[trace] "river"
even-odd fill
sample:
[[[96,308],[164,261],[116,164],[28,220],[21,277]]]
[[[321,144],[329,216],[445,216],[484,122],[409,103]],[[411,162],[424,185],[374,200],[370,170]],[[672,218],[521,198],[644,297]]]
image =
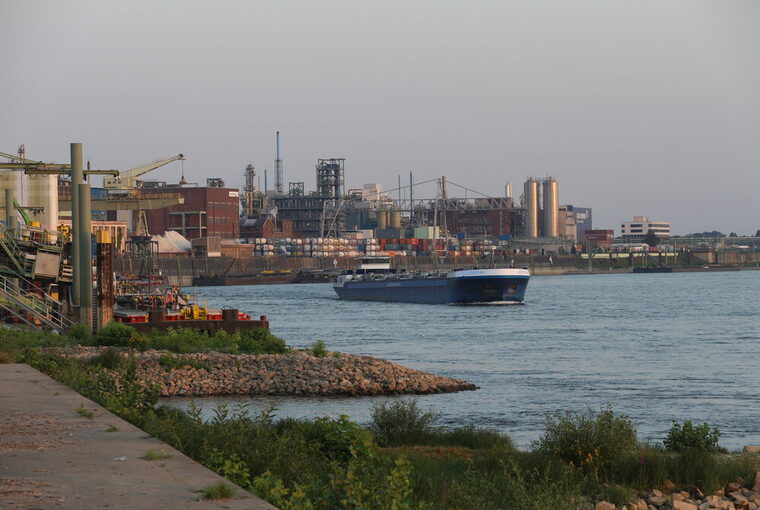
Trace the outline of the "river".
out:
[[[546,414],[568,410],[581,411],[610,404],[616,412],[627,413],[637,426],[640,440],[662,441],[673,420],[707,421],[721,430],[721,445],[733,449],[760,441],[760,270],[740,272],[535,276],[530,280],[524,305],[430,305],[339,301],[329,284],[214,287],[188,288],[188,292],[207,298],[209,307],[236,307],[255,316],[267,314],[273,332],[293,346],[306,347],[322,339],[330,350],[375,356],[421,370],[468,380],[481,388],[474,392],[414,397],[422,408],[440,413],[443,425],[475,424],[499,429],[509,434],[518,445],[525,446],[540,436]],[[207,413],[219,402],[246,402],[252,411],[274,405],[278,416],[308,417],[345,414],[366,424],[374,404],[394,397],[307,398],[303,397],[246,398],[197,398],[192,400]],[[187,406],[190,399],[166,399],[170,405]]]

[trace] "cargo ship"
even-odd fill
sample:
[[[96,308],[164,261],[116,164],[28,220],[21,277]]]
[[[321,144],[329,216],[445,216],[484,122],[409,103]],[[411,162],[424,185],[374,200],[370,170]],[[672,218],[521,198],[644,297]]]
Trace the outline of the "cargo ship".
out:
[[[337,276],[333,287],[340,299],[437,304],[501,303],[521,303],[524,298],[530,274],[527,269],[506,268],[502,269],[459,269],[447,272],[426,272],[414,273],[394,272],[390,267],[390,260],[382,261],[383,257],[363,258],[357,270]]]

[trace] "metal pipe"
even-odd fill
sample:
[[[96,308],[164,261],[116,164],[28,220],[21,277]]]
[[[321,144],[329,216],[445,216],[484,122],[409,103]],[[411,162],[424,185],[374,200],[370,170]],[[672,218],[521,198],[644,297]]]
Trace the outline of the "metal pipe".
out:
[[[83,181],[83,160],[82,143],[70,143],[71,167],[70,173],[71,181],[71,209],[72,241],[71,245],[72,253],[73,286],[73,303],[75,306],[79,305],[80,294],[79,275],[81,271],[80,262],[80,234],[81,230],[79,226],[80,215],[79,210],[79,192],[78,185]]]
[[[92,326],[92,261],[91,254],[92,250],[91,239],[91,215],[90,184],[78,184],[79,200],[79,227],[80,231],[79,240],[80,267],[79,282],[80,296],[79,300],[80,306],[80,322],[85,325],[91,330]]]

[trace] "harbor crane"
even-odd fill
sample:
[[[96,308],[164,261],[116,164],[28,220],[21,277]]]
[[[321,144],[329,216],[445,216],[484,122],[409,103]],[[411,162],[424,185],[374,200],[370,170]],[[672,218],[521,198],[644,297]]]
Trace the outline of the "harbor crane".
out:
[[[107,189],[130,189],[140,187],[141,183],[137,178],[146,173],[177,160],[185,160],[184,155],[181,153],[175,156],[157,161],[119,172],[119,176],[105,177],[103,187]]]

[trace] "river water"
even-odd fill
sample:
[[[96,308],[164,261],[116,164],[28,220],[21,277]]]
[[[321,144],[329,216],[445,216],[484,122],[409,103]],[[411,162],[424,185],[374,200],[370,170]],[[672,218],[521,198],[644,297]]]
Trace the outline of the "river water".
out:
[[[467,380],[481,387],[478,391],[415,397],[422,408],[440,413],[443,425],[475,424],[504,430],[522,447],[541,435],[545,414],[567,410],[599,409],[605,403],[633,418],[641,440],[662,441],[673,420],[706,421],[722,430],[721,445],[733,449],[760,441],[760,271],[741,272],[535,276],[530,280],[524,305],[429,305],[340,301],[329,284],[208,287],[186,289],[208,299],[209,307],[233,306],[257,316],[267,314],[272,331],[292,346],[307,347],[317,340],[324,340],[330,350],[379,357],[417,369]],[[219,402],[246,402],[252,411],[274,405],[278,416],[310,417],[346,414],[365,424],[375,403],[397,397],[308,398],[304,397],[246,398],[202,398],[192,400],[208,413]],[[190,399],[167,399],[167,404],[185,407]]]

